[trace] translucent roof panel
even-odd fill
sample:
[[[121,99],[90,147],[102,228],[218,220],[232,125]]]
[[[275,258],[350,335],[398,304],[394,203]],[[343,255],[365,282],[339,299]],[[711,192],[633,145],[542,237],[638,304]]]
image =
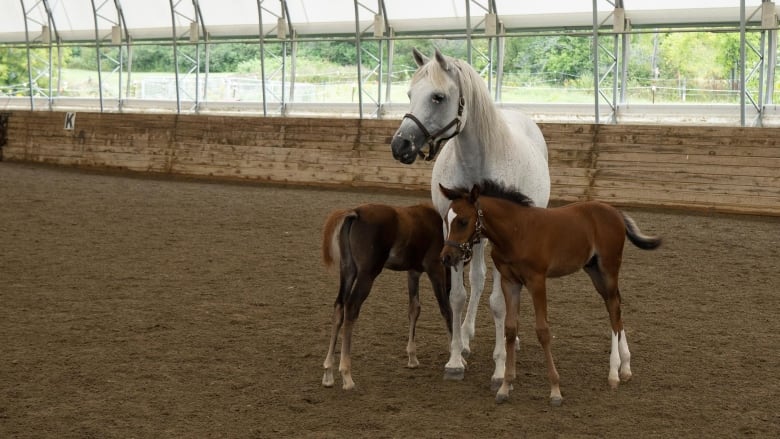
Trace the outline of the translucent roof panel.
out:
[[[202,15],[202,23],[212,37],[253,37],[258,35],[261,18],[264,34],[275,35],[279,18],[287,15],[297,35],[349,35],[355,32],[356,1],[350,0],[177,0],[172,14],[170,0],[100,0],[94,2],[99,9],[97,23],[101,39],[110,34],[111,27],[119,22],[118,4],[123,12],[129,34],[135,39],[169,39],[173,36],[172,23],[176,22],[176,35],[181,37],[188,31],[190,22],[197,20],[195,4],[199,5]],[[43,25],[48,22],[46,4],[50,4],[55,30],[64,41],[93,40],[95,33],[95,18],[90,0],[0,0],[0,42],[25,42],[25,24],[28,24],[30,40],[40,40]],[[465,33],[468,13],[472,27],[480,29],[489,0],[384,0],[387,16],[385,21],[399,33]],[[739,24],[741,0],[623,0],[626,16],[634,26],[663,26]],[[580,28],[593,26],[592,0],[550,0],[544,1],[494,0],[499,18],[508,30]],[[374,14],[380,12],[380,2],[376,0],[361,0],[356,4],[361,32],[371,28]],[[745,0],[747,17],[753,24],[761,19],[761,0]],[[608,0],[597,0],[598,20],[608,25],[613,6]],[[258,3],[263,6],[258,12]]]

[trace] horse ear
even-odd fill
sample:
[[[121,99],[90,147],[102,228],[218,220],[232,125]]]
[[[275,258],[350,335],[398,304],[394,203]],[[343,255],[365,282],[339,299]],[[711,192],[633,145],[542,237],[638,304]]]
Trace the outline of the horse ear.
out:
[[[435,50],[435,58],[443,70],[449,70],[450,66],[448,61],[444,55],[440,52],[438,48],[436,49]]]
[[[480,189],[479,185],[475,184],[472,188],[469,194],[469,201],[474,204],[479,197],[480,193]]]
[[[461,198],[462,195],[458,192],[454,190],[447,188],[440,183],[439,184],[439,188],[441,192],[448,200],[452,201],[456,199]]]
[[[418,49],[414,48],[412,50],[414,60],[418,67],[421,67],[429,61],[429,58],[422,54]]]

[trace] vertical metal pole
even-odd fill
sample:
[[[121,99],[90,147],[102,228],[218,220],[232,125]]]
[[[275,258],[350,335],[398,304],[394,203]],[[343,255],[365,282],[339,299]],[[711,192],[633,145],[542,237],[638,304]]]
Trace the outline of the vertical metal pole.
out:
[[[620,84],[620,97],[619,104],[627,104],[627,91],[628,69],[630,54],[630,39],[628,33],[621,34],[622,44]]]
[[[740,57],[739,64],[740,86],[740,122],[741,126],[746,126],[746,95],[745,97],[746,89],[745,81],[746,75],[745,69],[746,59],[746,50],[745,46],[746,42],[746,21],[745,0],[740,0]]]
[[[91,0],[91,4],[93,13],[94,26],[95,42],[96,51],[97,71],[98,76],[99,98],[99,102],[100,112],[104,112],[103,97],[103,87],[102,76],[101,47],[99,34],[98,27],[98,18],[96,6],[94,0]]]
[[[773,99],[777,57],[777,29],[771,29],[766,31],[767,33],[768,40],[767,61],[766,59],[767,67],[766,88],[765,93],[766,97],[764,101],[766,105],[772,105],[775,101]]]
[[[359,119],[363,119],[362,82],[362,70],[361,66],[362,62],[361,49],[361,43],[359,23],[359,4],[358,0],[354,0],[354,10],[356,47],[357,55],[357,69],[358,91]]]
[[[173,51],[173,58],[175,70],[175,80],[176,102],[177,114],[181,113],[181,103],[179,85],[179,73],[178,58],[177,54],[178,50],[177,43],[177,35],[176,31],[175,14],[174,0],[169,0],[170,9],[171,13],[172,27]]]
[[[261,78],[262,100],[263,116],[267,116],[266,84],[264,46],[264,37],[262,13],[262,6],[263,0],[257,0],[258,15],[259,33],[260,56]]]
[[[598,21],[597,0],[593,0],[592,4],[593,24],[593,39],[592,44],[593,66],[594,87],[595,103],[595,122],[596,124],[600,123],[599,108],[599,97],[600,93],[599,78],[599,55],[598,32]]]
[[[25,7],[24,0],[20,0],[22,11],[23,11],[25,28],[26,48],[27,65],[28,79],[28,84],[30,96],[30,110],[33,111],[35,110],[34,99],[34,93],[32,73],[31,52],[31,43],[29,35],[29,27],[27,17],[28,12]]]
[[[618,88],[619,76],[618,72],[619,64],[619,60],[618,56],[619,52],[619,35],[613,35],[613,52],[615,59],[614,63],[614,67],[612,70],[613,79],[612,88],[612,123],[617,123],[618,97]]]
[[[465,0],[466,20],[467,49],[467,62],[471,65],[473,65],[472,52],[472,31],[470,9],[470,2],[473,0]]]

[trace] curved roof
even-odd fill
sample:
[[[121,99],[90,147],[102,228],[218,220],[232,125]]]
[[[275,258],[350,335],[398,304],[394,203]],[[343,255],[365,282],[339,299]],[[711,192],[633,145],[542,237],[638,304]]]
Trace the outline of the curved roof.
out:
[[[100,39],[110,35],[112,26],[122,24],[132,39],[170,39],[173,34],[173,23],[176,23],[176,34],[181,38],[189,29],[190,22],[197,21],[206,29],[212,38],[257,37],[261,20],[263,33],[275,36],[279,17],[286,16],[290,27],[301,37],[328,35],[354,35],[356,31],[355,17],[357,13],[361,31],[371,30],[375,13],[385,14],[385,21],[398,34],[465,33],[470,15],[472,28],[480,29],[490,4],[494,5],[499,19],[510,33],[543,29],[562,29],[593,28],[593,0],[558,0],[535,2],[512,0],[363,0],[359,2],[352,0],[182,0],[175,2],[167,0],[0,0],[0,43],[25,43],[25,25],[29,26],[30,40],[40,39],[43,25],[47,23],[49,12],[53,22],[52,31],[65,42],[94,40],[96,23]],[[721,26],[739,26],[741,0],[618,0],[614,1],[596,0],[599,21],[611,26],[610,17],[615,4],[624,6],[626,18],[630,20],[633,27]],[[746,15],[750,23],[761,22],[761,0],[745,0]]]

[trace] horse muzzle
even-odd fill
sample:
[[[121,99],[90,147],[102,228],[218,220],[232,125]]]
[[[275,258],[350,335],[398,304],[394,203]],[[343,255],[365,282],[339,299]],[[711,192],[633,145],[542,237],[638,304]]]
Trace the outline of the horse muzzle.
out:
[[[451,268],[461,262],[465,265],[469,263],[472,257],[472,246],[468,243],[455,243],[451,241],[447,241],[440,255],[441,260],[444,266]]]
[[[394,158],[404,164],[410,164],[414,163],[420,153],[412,141],[397,135],[393,137],[391,144],[391,149]]]

